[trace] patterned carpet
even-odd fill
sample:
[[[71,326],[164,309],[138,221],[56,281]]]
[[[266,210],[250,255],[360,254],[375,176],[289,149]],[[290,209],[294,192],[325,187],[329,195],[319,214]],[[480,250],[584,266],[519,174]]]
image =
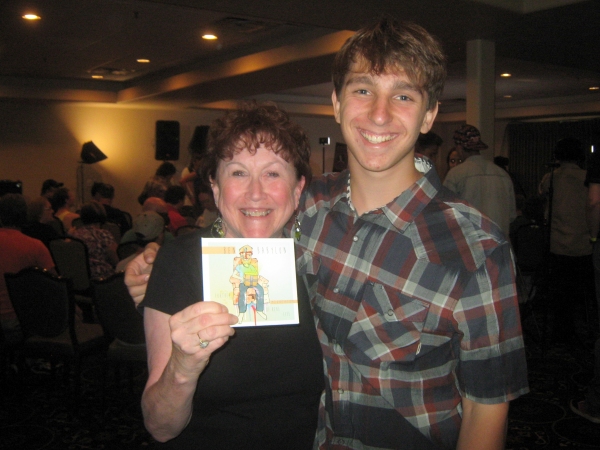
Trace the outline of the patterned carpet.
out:
[[[111,372],[103,395],[102,370],[102,359],[92,358],[85,362],[81,394],[76,402],[70,385],[57,376],[57,383],[53,384],[49,373],[34,373],[22,380],[13,373],[2,383],[0,417],[0,449],[44,450],[115,449],[146,449],[152,446],[152,440],[143,427],[139,401],[147,373],[142,366],[134,370],[134,386],[131,392],[126,372],[117,384]],[[564,449],[600,449],[600,427],[572,413],[569,407],[570,399],[581,395],[592,374],[591,339],[576,345],[555,345],[547,348],[544,356],[533,334],[531,339],[526,335],[531,393],[512,403],[509,418],[507,449],[522,450]],[[525,322],[526,333],[531,332]]]

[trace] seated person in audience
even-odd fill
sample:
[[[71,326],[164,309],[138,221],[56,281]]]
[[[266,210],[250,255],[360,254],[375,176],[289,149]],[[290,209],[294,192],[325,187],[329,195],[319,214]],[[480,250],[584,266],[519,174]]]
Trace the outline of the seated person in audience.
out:
[[[62,221],[65,232],[69,232],[73,226],[72,221],[80,217],[79,215],[71,211],[75,203],[75,197],[71,190],[64,187],[61,187],[56,190],[50,201],[54,212],[54,216]]]
[[[142,192],[138,197],[138,201],[142,206],[148,197],[158,197],[164,199],[166,191],[172,184],[171,180],[176,173],[176,167],[171,162],[165,161],[157,168],[155,175],[145,184]]]
[[[49,201],[46,197],[40,196],[30,202],[28,206],[27,223],[22,229],[22,232],[28,236],[40,240],[48,247],[50,240],[62,237],[50,223],[54,220],[52,207]]]
[[[106,222],[106,214],[103,206],[97,202],[93,201],[83,205],[81,209],[81,218],[82,226],[71,231],[70,235],[81,240],[85,243],[88,250],[88,255],[91,275],[92,279],[96,279],[105,278],[115,273],[114,268],[118,262],[117,249],[117,244],[112,235],[108,230],[102,229],[102,225]]]
[[[164,219],[157,213],[153,211],[146,211],[137,216],[133,222],[133,227],[132,229],[136,236],[139,247],[138,251],[130,256],[120,261],[117,265],[116,270],[117,272],[124,271],[128,262],[134,258],[143,251],[146,245],[151,242],[155,242],[160,245],[164,244],[165,226]]]
[[[121,236],[131,228],[130,221],[125,213],[119,209],[112,206],[112,203],[115,195],[115,191],[113,186],[109,184],[99,182],[95,182],[91,189],[92,198],[103,205],[106,212],[107,221],[112,222],[118,225],[120,230]]]
[[[56,181],[57,180],[52,179],[48,179],[43,182],[40,195],[47,198],[49,200],[50,200],[58,188],[62,188],[64,184]]]
[[[185,190],[182,186],[173,185],[168,188],[165,194],[165,201],[167,205],[167,209],[169,218],[169,223],[168,228],[171,233],[175,234],[180,227],[188,225],[188,221],[178,210],[184,205],[185,195]]]
[[[6,194],[0,198],[0,221],[3,225],[0,229],[0,319],[6,339],[11,342],[19,339],[21,335],[18,321],[7,291],[4,275],[6,273],[16,273],[25,268],[32,267],[39,267],[55,273],[53,260],[47,247],[39,240],[27,236],[20,231],[22,226],[26,224],[27,214],[27,206],[26,202],[21,194]]]
[[[163,199],[156,197],[149,197],[144,203],[142,207],[142,212],[153,211],[159,214],[163,219],[167,228],[169,223],[169,218],[167,204]],[[135,232],[130,228],[122,237],[120,243],[135,242],[137,239]],[[174,239],[174,236],[166,227],[164,236],[164,243],[168,242]]]

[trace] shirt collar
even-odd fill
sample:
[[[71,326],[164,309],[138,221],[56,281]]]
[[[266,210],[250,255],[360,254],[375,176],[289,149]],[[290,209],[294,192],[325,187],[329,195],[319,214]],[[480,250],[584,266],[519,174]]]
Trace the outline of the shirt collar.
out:
[[[416,169],[424,175],[391,202],[366,214],[383,214],[395,228],[404,233],[406,229],[429,203],[441,188],[441,182],[433,165],[429,159],[419,156],[415,156],[414,160]],[[331,191],[331,202],[332,208],[335,208],[336,204],[343,200],[351,210],[356,213],[351,203],[350,178],[350,173],[346,170],[338,179]]]

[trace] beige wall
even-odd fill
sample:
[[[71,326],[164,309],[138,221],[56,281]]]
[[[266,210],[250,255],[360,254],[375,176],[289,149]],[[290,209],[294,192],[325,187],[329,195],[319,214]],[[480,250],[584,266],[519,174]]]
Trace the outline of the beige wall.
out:
[[[136,199],[147,179],[153,174],[160,162],[155,160],[155,121],[160,120],[175,120],[180,122],[180,159],[174,162],[180,173],[189,161],[187,148],[196,125],[208,125],[216,117],[221,115],[222,111],[202,110],[142,109],[110,105],[66,103],[39,104],[23,102],[0,102],[0,179],[19,180],[23,182],[23,193],[28,199],[39,195],[42,182],[49,177],[64,182],[67,187],[77,191],[78,162],[82,143],[92,140],[109,158],[93,165],[83,165],[86,199],[93,181],[102,181],[114,185],[116,193],[114,205],[135,215],[141,210]],[[330,137],[332,144],[326,151],[326,167],[330,170],[333,158],[333,150],[336,141],[341,141],[339,127],[332,118],[318,118],[296,117],[296,121],[307,130],[313,150],[311,165],[316,173],[320,173],[322,164],[322,150],[318,143],[319,137]]]

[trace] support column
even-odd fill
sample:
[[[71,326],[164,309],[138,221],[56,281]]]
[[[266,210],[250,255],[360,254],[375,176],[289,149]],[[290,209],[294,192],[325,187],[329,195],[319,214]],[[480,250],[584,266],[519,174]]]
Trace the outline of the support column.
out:
[[[489,151],[483,151],[482,155],[487,158],[492,159],[495,153],[495,138],[494,134],[495,126],[495,42],[479,40],[467,41],[467,66],[466,122],[480,129],[482,139],[489,147]]]

